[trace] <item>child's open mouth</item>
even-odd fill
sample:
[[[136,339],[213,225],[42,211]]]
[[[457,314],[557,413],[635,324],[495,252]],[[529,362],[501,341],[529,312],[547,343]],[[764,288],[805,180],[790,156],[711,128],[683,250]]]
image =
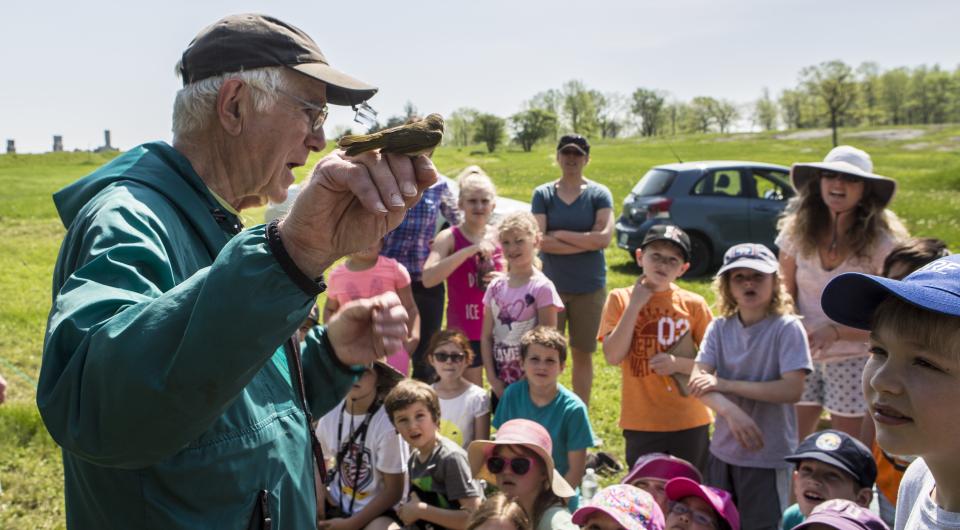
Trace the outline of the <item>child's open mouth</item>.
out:
[[[807,500],[811,502],[818,503],[822,502],[826,500],[823,496],[818,493],[814,491],[808,491],[803,491],[803,497]]]

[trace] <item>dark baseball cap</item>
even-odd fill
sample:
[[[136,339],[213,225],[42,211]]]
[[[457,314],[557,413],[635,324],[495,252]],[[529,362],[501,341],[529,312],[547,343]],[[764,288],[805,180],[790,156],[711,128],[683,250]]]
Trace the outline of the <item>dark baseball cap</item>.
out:
[[[889,296],[893,295],[910,304],[932,312],[960,318],[960,255],[951,255],[936,260],[913,272],[902,280],[897,280],[860,273],[845,273],[838,276],[826,285],[821,298],[821,305],[825,313],[831,320],[853,328],[869,330],[875,309]]]
[[[560,151],[566,147],[572,147],[577,149],[585,155],[589,155],[590,147],[588,140],[583,136],[575,134],[568,134],[561,137],[557,146],[557,151]]]
[[[877,477],[877,466],[869,448],[858,440],[841,431],[831,430],[824,430],[810,435],[801,442],[794,454],[784,457],[787,462],[798,463],[803,460],[814,460],[828,464],[838,468],[854,478],[861,487],[872,487]]]
[[[350,106],[361,103],[371,98],[378,89],[330,67],[328,62],[316,43],[302,30],[270,16],[258,14],[239,14],[228,16],[201,30],[184,51],[181,60],[180,71],[184,85],[222,74],[272,66],[285,66],[327,84],[327,99],[330,104]]]
[[[691,245],[689,237],[679,226],[670,224],[659,224],[651,227],[647,232],[640,246],[641,250],[654,241],[668,241],[673,243],[679,247],[683,255],[685,262],[689,262],[690,257]]]

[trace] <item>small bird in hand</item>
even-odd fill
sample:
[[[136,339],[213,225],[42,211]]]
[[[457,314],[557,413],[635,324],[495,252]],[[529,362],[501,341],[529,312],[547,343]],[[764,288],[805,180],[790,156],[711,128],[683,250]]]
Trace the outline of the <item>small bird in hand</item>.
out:
[[[341,138],[338,143],[339,148],[345,149],[346,155],[355,156],[370,150],[377,149],[384,153],[395,153],[408,155],[412,157],[431,152],[442,140],[444,127],[442,115],[433,113],[420,120],[403,125],[386,129],[366,135],[348,135]]]

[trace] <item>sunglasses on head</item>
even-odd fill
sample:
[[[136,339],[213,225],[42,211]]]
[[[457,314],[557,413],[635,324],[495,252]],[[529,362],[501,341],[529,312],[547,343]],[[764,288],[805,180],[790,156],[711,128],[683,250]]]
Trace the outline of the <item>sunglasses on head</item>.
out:
[[[491,473],[496,474],[503,472],[505,468],[509,466],[513,474],[520,476],[524,475],[529,472],[533,465],[533,459],[530,457],[518,457],[510,459],[498,456],[491,456],[486,463],[487,468]]]
[[[862,181],[863,179],[854,175],[839,172],[829,171],[820,171],[820,178],[828,180],[832,180],[839,179],[846,183],[857,183]]]
[[[465,355],[461,353],[452,353],[438,352],[433,354],[433,357],[439,362],[444,363],[450,361],[450,362],[459,363],[465,359]]]

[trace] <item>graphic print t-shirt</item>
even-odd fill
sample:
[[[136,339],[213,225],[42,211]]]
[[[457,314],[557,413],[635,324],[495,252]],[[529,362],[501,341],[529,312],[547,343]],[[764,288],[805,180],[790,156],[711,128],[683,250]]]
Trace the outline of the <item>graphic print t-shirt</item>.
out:
[[[669,290],[655,293],[641,310],[634,327],[630,351],[621,364],[622,390],[620,427],[628,430],[670,432],[689,429],[709,424],[712,420],[707,409],[697,398],[681,396],[672,377],[656,375],[649,365],[649,360],[657,354],[668,350],[686,331],[691,331],[694,341],[699,345],[712,316],[706,301],[701,296],[672,284]],[[621,318],[633,291],[632,287],[611,290],[607,299],[598,336],[600,340],[614,330]]]
[[[344,510],[350,510],[351,496],[354,500],[352,513],[358,513],[384,488],[382,473],[397,474],[405,473],[409,450],[388,419],[385,409],[381,406],[371,418],[365,438],[358,435],[344,453],[343,459],[336,463],[336,478],[328,488],[332,504],[341,505]],[[342,402],[320,420],[316,432],[325,456],[334,458],[350,439],[351,429],[358,429],[367,415],[353,415],[344,411]],[[338,425],[341,425],[341,437],[337,439]],[[358,474],[358,461],[360,465]]]
[[[523,374],[520,352],[520,340],[523,334],[538,325],[538,309],[554,305],[560,312],[564,306],[552,282],[542,273],[536,272],[526,284],[518,287],[510,287],[506,275],[497,278],[490,283],[484,296],[485,311],[491,311],[494,325],[493,334],[493,356],[498,378],[508,385],[522,378]]]

